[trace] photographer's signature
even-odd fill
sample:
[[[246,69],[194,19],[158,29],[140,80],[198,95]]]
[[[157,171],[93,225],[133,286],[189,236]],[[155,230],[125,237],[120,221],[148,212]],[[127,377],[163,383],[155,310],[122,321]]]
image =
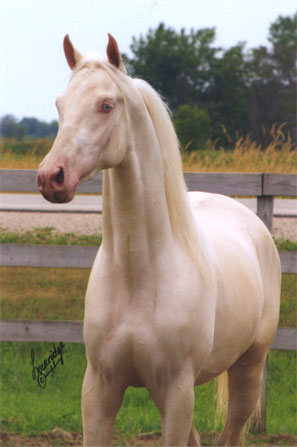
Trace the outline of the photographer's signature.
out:
[[[35,354],[33,349],[31,350],[31,354],[32,376],[33,380],[37,380],[38,385],[43,389],[46,387],[46,381],[47,377],[50,373],[54,373],[55,369],[59,363],[64,364],[63,355],[63,350],[65,346],[62,340],[56,348],[54,343],[52,344],[53,348],[49,350],[50,354],[40,365],[35,365]]]

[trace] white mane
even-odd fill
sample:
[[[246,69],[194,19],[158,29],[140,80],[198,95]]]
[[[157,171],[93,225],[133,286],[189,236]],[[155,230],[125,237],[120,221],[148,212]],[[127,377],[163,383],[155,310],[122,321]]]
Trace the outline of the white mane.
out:
[[[179,240],[191,257],[204,277],[209,276],[209,266],[207,260],[207,254],[205,245],[197,230],[197,224],[194,220],[189,203],[187,190],[184,178],[178,140],[171,120],[168,109],[158,94],[147,82],[137,79],[133,79],[143,99],[152,120],[159,144],[163,162],[164,181],[169,214],[173,233],[177,240]]]

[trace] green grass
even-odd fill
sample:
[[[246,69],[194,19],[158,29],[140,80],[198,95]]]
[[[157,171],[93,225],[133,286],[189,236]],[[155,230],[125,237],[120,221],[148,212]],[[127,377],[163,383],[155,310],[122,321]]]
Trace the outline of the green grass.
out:
[[[27,434],[38,433],[51,430],[56,427],[60,427],[67,431],[82,432],[80,403],[81,397],[81,387],[86,364],[84,345],[65,344],[64,365],[58,364],[54,373],[47,376],[47,384],[45,389],[41,389],[32,378],[31,363],[31,348],[35,350],[35,359],[41,361],[45,358],[51,347],[51,343],[17,343],[3,342],[1,348],[1,423],[3,431]],[[295,373],[296,363],[296,352],[282,352],[272,351],[269,358],[267,431],[271,433],[296,433],[296,377]],[[160,416],[149,395],[145,389],[137,389],[129,388],[125,395],[122,407],[118,415],[115,430],[122,440],[126,440],[142,433],[153,432],[159,433],[161,429]],[[209,432],[214,430],[214,383],[210,382],[196,389],[195,424],[200,432]]]
[[[30,319],[83,320],[84,298],[89,275],[89,270],[85,269],[70,269],[40,268],[4,267],[0,270],[1,282],[1,313],[2,319]]]
[[[71,245],[94,246],[100,245],[102,241],[102,235],[86,235],[70,233],[63,233],[56,231],[53,227],[37,228],[37,227],[25,232],[17,233],[19,232],[8,232],[0,229],[0,244],[25,244],[29,245],[34,244],[57,245]]]
[[[297,251],[297,241],[292,241],[285,239],[281,239],[279,240],[274,240],[275,243],[278,250],[281,251],[281,250],[288,251]]]
[[[85,235],[66,232],[66,233],[59,232],[52,227],[46,227],[42,228],[36,227],[31,230],[24,232],[8,232],[0,227],[0,244],[29,244],[27,245],[35,244],[60,245],[66,245],[99,246],[102,241],[102,235]],[[278,250],[284,250],[297,251],[297,241],[292,241],[284,239],[279,240],[274,240]]]
[[[4,342],[1,347],[1,412],[2,430],[24,433],[40,432],[62,426],[72,431],[81,431],[80,399],[83,376],[86,363],[83,345],[65,344],[64,365],[59,364],[53,373],[47,377],[47,384],[45,389],[41,389],[32,378],[31,357],[31,348],[35,350],[35,358],[41,362],[49,355],[49,349],[53,346],[49,343],[16,343]]]

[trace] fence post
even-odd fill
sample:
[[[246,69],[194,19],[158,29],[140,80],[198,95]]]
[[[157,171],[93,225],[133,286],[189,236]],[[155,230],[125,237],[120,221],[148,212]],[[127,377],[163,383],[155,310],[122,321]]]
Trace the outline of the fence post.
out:
[[[260,196],[257,196],[257,214],[265,224],[269,230],[270,231],[272,230],[273,212],[273,196],[269,195],[264,195]]]

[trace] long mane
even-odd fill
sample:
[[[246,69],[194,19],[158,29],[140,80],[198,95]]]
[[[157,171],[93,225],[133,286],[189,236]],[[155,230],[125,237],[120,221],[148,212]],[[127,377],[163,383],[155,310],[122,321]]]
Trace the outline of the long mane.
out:
[[[209,275],[209,266],[206,247],[202,237],[200,235],[190,207],[186,185],[184,179],[179,144],[172,122],[168,109],[157,92],[146,82],[135,78],[133,81],[141,95],[152,120],[159,144],[163,162],[164,181],[169,214],[172,230],[175,237],[184,247],[198,268],[200,272],[206,279]]]

